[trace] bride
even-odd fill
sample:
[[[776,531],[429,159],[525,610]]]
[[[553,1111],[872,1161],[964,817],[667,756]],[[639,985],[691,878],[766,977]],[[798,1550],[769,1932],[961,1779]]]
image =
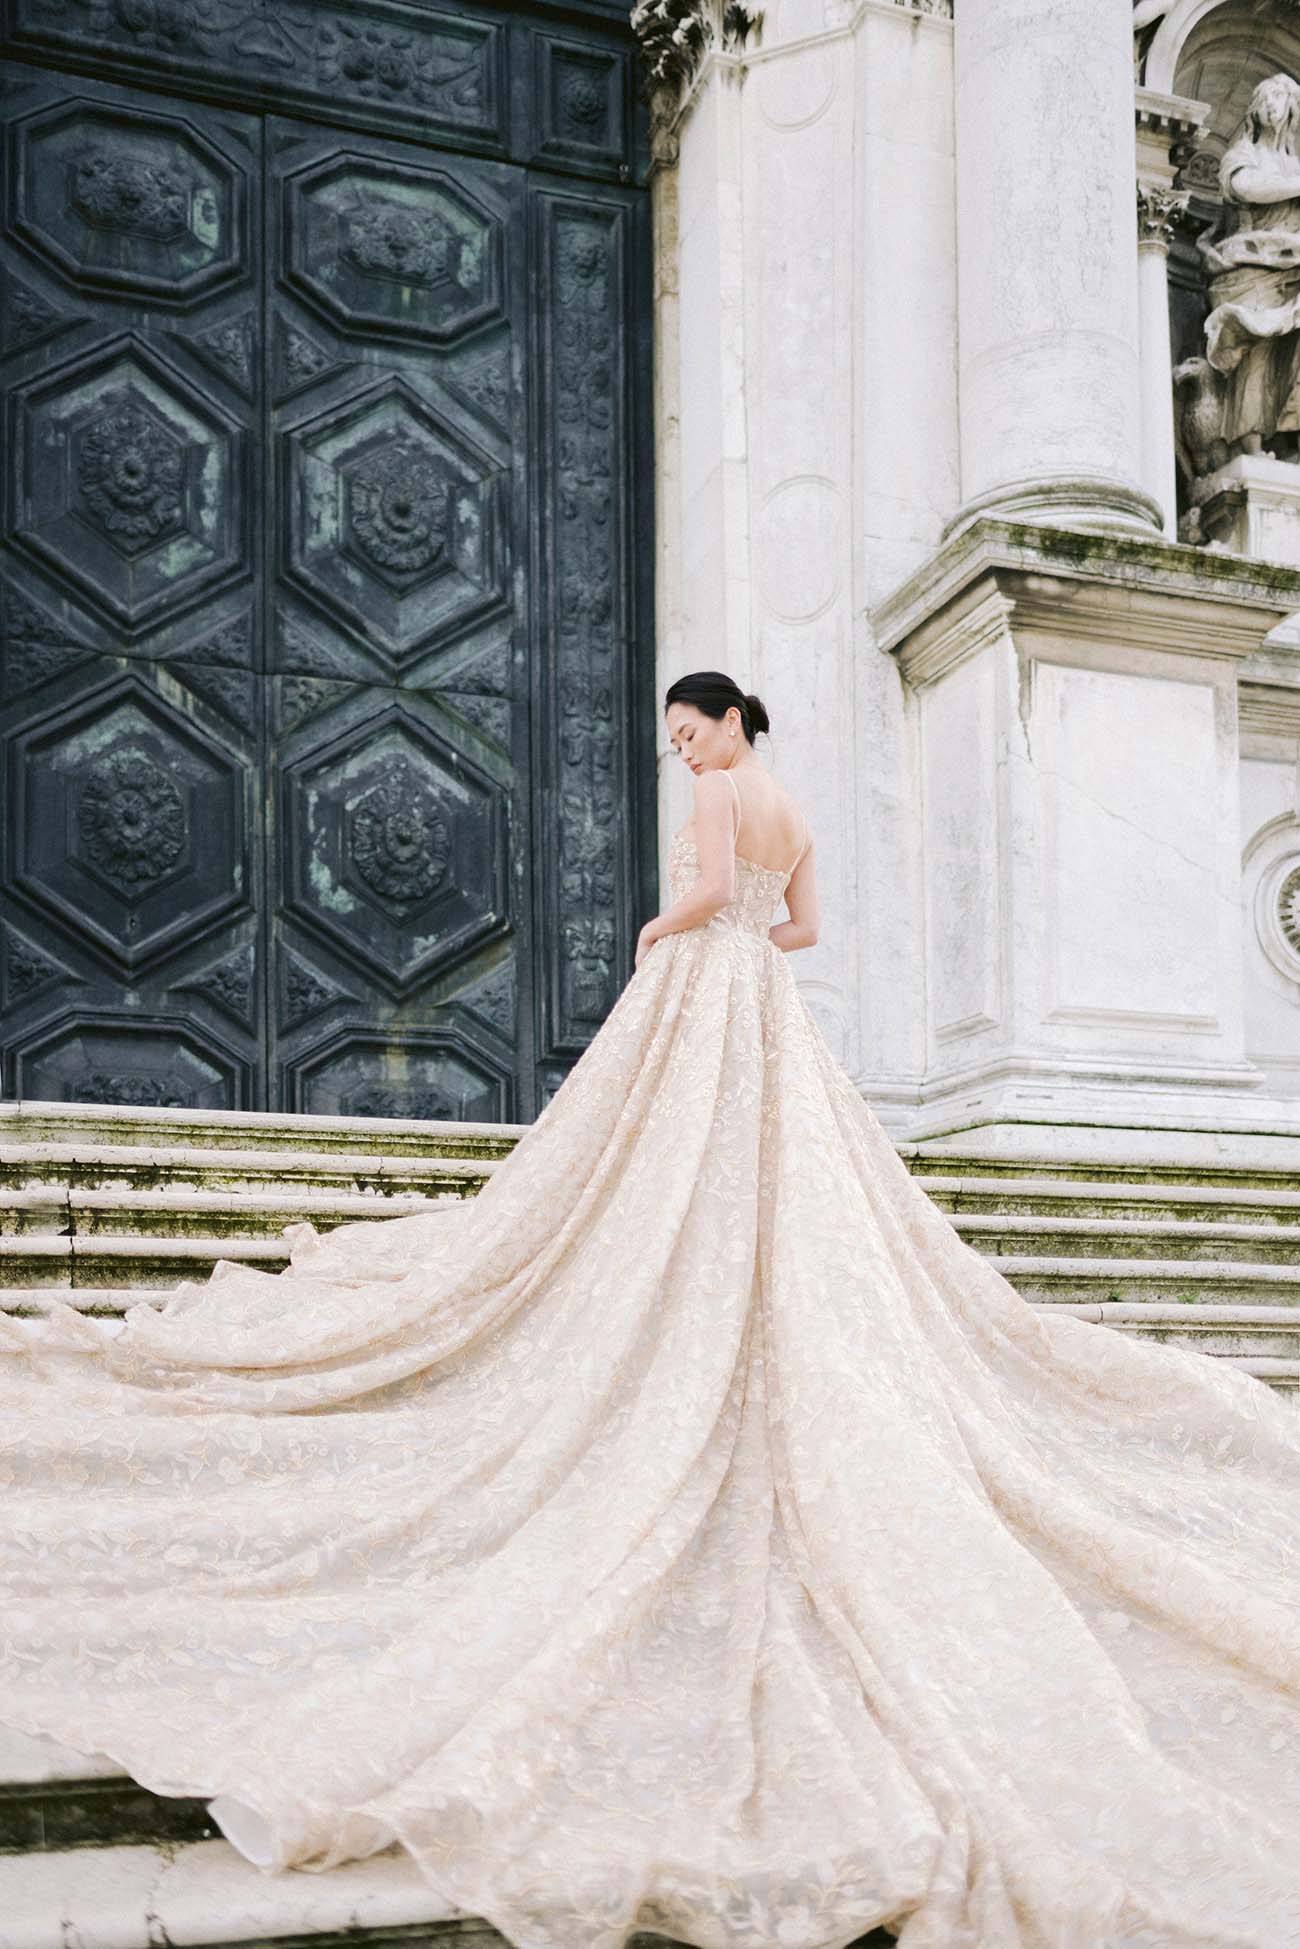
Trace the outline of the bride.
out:
[[[115,1323],[56,1308],[0,1325],[0,1721],[112,1759],[154,1792],[205,1797],[228,1840],[266,1871],[316,1870],[400,1843],[444,1902],[488,1919],[522,1949],[615,1949],[636,1929],[715,1949],[837,1949],[882,1924],[908,1949],[1284,1949],[1300,1940],[1300,1420],[1259,1382],[1214,1361],[1031,1309],[931,1204],[818,1034],[782,954],[817,938],[814,850],[802,816],[752,751],[767,715],[728,678],[706,671],[671,686],[666,730],[695,777],[693,816],[671,845],[671,905],[641,931],[636,971],[565,1084],[476,1198],[397,1220],[294,1231],[292,1266],[278,1277],[230,1264]]]

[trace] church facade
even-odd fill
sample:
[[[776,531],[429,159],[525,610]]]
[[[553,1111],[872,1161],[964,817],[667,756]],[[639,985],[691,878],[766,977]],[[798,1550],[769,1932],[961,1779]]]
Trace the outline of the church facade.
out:
[[[180,1107],[528,1120],[608,1013],[688,796],[657,717],[665,683],[691,667],[722,667],[769,704],[773,763],[810,811],[826,923],[798,979],[836,1054],[900,1139],[974,1130],[1011,1151],[1081,1127],[1300,1136],[1300,38],[1285,0],[955,0],[685,0],[437,7],[420,0],[9,0],[6,13],[4,733],[3,1092],[11,1096]]]
[[[1168,1131],[1300,1135],[1300,308],[1300,37],[1292,7],[1244,0],[956,0],[956,7],[814,0],[688,14],[667,1],[637,10],[655,67],[660,655],[664,672],[718,662],[769,702],[778,765],[811,804],[827,923],[802,985],[838,1056],[901,1138],[979,1130],[986,1145],[1039,1156],[1085,1132]],[[666,828],[682,815],[677,784],[664,791]]]

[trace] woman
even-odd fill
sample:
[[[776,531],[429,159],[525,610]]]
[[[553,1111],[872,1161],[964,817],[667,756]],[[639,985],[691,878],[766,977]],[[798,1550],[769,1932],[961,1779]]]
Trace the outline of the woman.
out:
[[[8,1325],[0,1369],[0,1563],[7,1586],[0,1719],[114,1759],[157,1792],[206,1796],[231,1841],[266,1869],[319,1869],[400,1841],[444,1901],[488,1918],[525,1949],[613,1949],[637,1928],[717,1949],[837,1949],[883,1923],[910,1949],[1277,1949],[1300,1942],[1300,1422],[1260,1383],[1209,1361],[1031,1310],[930,1203],[819,1036],[780,953],[817,937],[814,851],[801,815],[753,756],[763,706],[708,671],[668,691],[666,729],[695,776],[694,814],[671,848],[671,905],[642,932],[636,972],[563,1088],[475,1200],[406,1219],[300,1234],[285,1275],[220,1266],[208,1287],[132,1308],[121,1331],[71,1312]]]

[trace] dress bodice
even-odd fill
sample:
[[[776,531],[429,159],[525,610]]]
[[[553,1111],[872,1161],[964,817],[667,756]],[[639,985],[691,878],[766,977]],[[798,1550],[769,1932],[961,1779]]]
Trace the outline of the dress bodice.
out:
[[[764,939],[774,919],[777,908],[792,872],[763,866],[737,853],[734,898],[716,914],[710,924],[728,926]],[[669,887],[674,901],[688,891],[699,874],[698,852],[694,838],[680,831],[672,837],[669,856]]]

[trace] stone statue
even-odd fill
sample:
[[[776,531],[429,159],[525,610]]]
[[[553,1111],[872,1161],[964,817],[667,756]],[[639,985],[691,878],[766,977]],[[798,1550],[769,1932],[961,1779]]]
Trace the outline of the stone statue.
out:
[[[1225,201],[1220,220],[1198,243],[1211,279],[1212,310],[1206,324],[1206,357],[1223,383],[1223,416],[1220,433],[1228,454],[1268,452],[1284,460],[1300,457],[1300,120],[1300,84],[1286,74],[1275,74],[1257,84],[1241,131],[1224,154],[1219,175]]]
[[[1204,358],[1198,356],[1183,361],[1173,370],[1177,463],[1189,485],[1221,468],[1231,456],[1223,436],[1224,410],[1223,381]]]

